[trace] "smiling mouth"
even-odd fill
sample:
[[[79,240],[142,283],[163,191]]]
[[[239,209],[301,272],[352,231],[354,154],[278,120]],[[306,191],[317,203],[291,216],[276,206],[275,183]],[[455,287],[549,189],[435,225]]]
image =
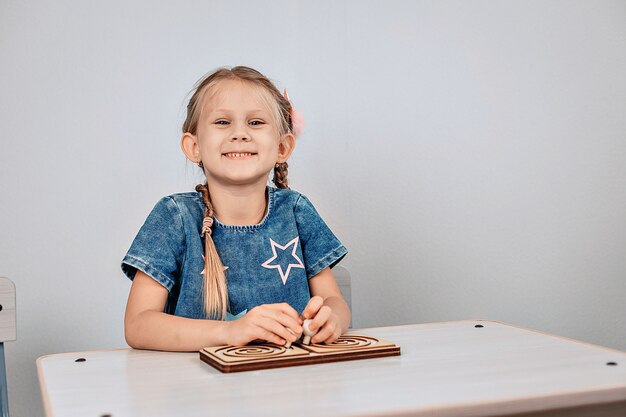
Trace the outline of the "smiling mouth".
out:
[[[224,156],[230,159],[246,159],[256,155],[256,153],[246,152],[229,152],[231,153],[227,153],[221,154]]]

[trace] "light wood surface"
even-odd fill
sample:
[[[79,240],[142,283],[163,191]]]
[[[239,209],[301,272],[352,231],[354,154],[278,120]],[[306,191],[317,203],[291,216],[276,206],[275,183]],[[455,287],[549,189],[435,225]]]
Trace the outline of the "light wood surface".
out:
[[[246,346],[227,346],[209,347],[202,349],[199,353],[200,359],[222,372],[245,372],[253,370],[269,369],[292,366],[300,366],[351,360],[361,360],[400,355],[400,348],[391,342],[365,335],[350,332],[341,336],[334,342],[330,344],[306,344],[297,342],[289,347],[276,345],[269,343],[253,344]]]
[[[626,353],[496,322],[470,320],[451,322],[354,330],[391,341],[401,347],[403,355],[394,357],[227,374],[223,374],[199,360],[198,353],[171,353],[126,349],[49,355],[37,359],[37,367],[47,416],[151,416],[275,416],[280,414],[306,416],[462,416],[530,415],[535,416],[562,415],[626,415]],[[561,410],[558,414],[546,410]]]
[[[16,313],[15,290],[15,285],[9,278],[0,277],[0,305],[2,308],[0,311],[0,342],[11,341],[16,340]]]

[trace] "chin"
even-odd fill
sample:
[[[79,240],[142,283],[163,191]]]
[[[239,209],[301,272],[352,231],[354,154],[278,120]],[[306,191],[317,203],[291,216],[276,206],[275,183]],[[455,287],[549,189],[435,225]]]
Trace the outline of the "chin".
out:
[[[264,177],[256,177],[232,176],[227,178],[223,178],[220,182],[224,183],[225,185],[238,186],[250,186],[259,185],[263,184],[263,186],[267,185],[269,179],[269,175]]]

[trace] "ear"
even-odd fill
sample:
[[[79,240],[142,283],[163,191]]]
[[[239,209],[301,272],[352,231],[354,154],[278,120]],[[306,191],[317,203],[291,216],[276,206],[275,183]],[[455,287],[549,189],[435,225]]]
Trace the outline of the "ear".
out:
[[[197,163],[201,161],[200,153],[197,137],[188,132],[183,134],[181,141],[181,148],[184,153],[188,159],[192,162]]]
[[[288,133],[283,136],[279,144],[278,151],[278,163],[286,162],[289,158],[295,147],[296,142],[294,134]]]

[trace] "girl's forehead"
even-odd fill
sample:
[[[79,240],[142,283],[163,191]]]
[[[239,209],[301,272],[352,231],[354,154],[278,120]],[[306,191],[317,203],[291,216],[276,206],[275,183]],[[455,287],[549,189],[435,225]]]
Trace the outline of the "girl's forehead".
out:
[[[254,110],[265,111],[271,111],[269,103],[272,98],[270,93],[262,87],[246,81],[238,80],[221,80],[209,89],[206,94],[203,106],[203,110],[208,112],[220,110],[243,110],[250,111]]]

